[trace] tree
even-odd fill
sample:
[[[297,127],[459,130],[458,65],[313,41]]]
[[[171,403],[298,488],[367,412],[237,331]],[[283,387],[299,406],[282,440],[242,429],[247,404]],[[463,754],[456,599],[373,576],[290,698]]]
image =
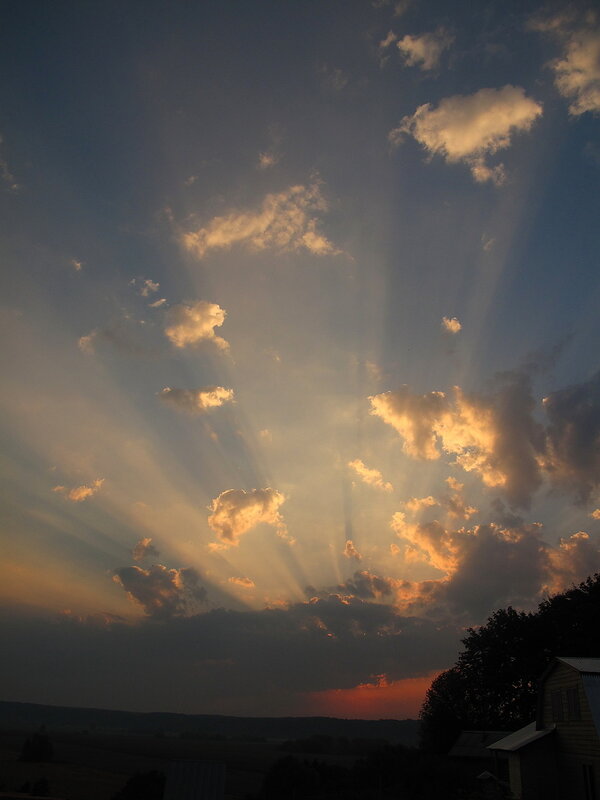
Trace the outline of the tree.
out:
[[[525,725],[535,717],[537,697],[537,682],[553,656],[600,656],[600,574],[596,574],[579,585],[543,601],[535,613],[519,612],[510,607],[494,612],[483,627],[469,629],[456,665],[435,678],[427,694],[421,712],[421,747],[432,752],[447,752],[462,729],[514,730]]]
[[[53,754],[53,747],[43,725],[40,731],[27,738],[23,744],[19,760],[26,762],[47,762],[52,760]]]

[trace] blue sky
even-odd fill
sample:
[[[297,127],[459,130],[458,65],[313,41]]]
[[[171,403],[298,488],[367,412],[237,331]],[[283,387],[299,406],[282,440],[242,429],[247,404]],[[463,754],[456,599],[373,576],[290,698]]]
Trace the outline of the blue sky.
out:
[[[600,21],[591,4],[384,2],[257,2],[3,4],[0,127],[3,392],[2,396],[3,558],[0,598],[5,635],[15,654],[2,666],[6,697],[25,701],[200,712],[414,716],[431,677],[454,662],[464,630],[509,602],[523,609],[600,569],[599,191]],[[57,675],[42,685],[27,659],[35,652]]]

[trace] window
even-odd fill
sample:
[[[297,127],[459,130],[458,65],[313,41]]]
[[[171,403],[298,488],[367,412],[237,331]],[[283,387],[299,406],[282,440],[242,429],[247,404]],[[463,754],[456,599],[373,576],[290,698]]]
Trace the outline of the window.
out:
[[[576,685],[575,687],[571,687],[566,690],[568,719],[571,720],[581,720],[581,713],[578,688]]]
[[[564,715],[562,697],[562,691],[556,691],[551,693],[552,718],[554,722],[564,721]]]

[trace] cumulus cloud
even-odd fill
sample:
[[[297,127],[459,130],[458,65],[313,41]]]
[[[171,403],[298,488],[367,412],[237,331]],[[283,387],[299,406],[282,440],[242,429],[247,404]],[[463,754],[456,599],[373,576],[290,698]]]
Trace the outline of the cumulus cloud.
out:
[[[229,249],[235,245],[245,245],[254,251],[273,249],[281,252],[306,250],[315,255],[336,254],[340,252],[318,229],[320,215],[327,211],[327,205],[318,182],[314,182],[308,186],[297,185],[279,193],[268,194],[259,209],[252,211],[235,211],[225,216],[215,217],[207,225],[181,234],[181,241],[185,249],[202,259],[210,250]]]
[[[162,389],[159,395],[161,401],[182,412],[194,415],[204,413],[213,408],[219,407],[228,402],[234,402],[234,390],[218,386],[208,386],[197,389],[189,390],[166,387]]]
[[[148,537],[145,537],[138,540],[132,551],[132,555],[135,561],[140,561],[145,558],[152,557],[156,558],[160,555],[159,552],[152,543],[152,539]]]
[[[349,559],[354,559],[358,561],[362,560],[362,556],[356,548],[352,540],[347,540],[343,552],[345,557]]]
[[[386,492],[393,491],[393,487],[391,483],[384,481],[382,474],[379,470],[367,468],[360,458],[355,460],[348,462],[348,466],[352,469],[363,482],[376,488]]]
[[[528,377],[521,373],[505,374],[497,391],[491,396],[472,394],[468,395],[456,386],[451,397],[442,392],[433,392],[423,395],[412,394],[406,386],[395,392],[388,392],[370,397],[372,413],[394,427],[404,440],[404,450],[409,456],[437,460],[442,452],[453,455],[455,459],[452,463],[479,475],[486,486],[502,488],[513,505],[527,506],[533,493],[541,483],[539,458],[544,448],[544,433],[542,427],[534,421],[532,414],[534,402]]]
[[[52,491],[65,495],[65,498],[73,502],[80,502],[85,501],[99,492],[105,480],[104,478],[94,480],[90,485],[83,485],[69,489],[67,487],[60,485],[53,487]]]
[[[237,546],[242,535],[262,523],[270,525],[276,528],[278,534],[283,538],[287,538],[287,530],[283,518],[279,512],[279,508],[286,499],[283,494],[273,488],[246,490],[240,489],[230,489],[223,492],[211,502],[209,509],[212,513],[208,518],[208,523],[220,540],[220,544],[213,545],[213,548],[227,548],[233,546]]]
[[[175,347],[180,348],[197,345],[203,342],[210,342],[214,344],[220,349],[225,351],[229,349],[229,343],[215,333],[215,328],[223,325],[227,312],[218,305],[202,300],[190,304],[180,304],[171,307],[167,313],[164,331],[167,337]]]
[[[206,602],[206,591],[199,583],[199,576],[196,570],[192,568],[170,569],[163,565],[157,563],[146,570],[137,566],[124,567],[116,571],[113,580],[123,588],[134,602],[141,606],[147,616],[159,620],[165,620],[186,615],[197,609],[198,603]]]
[[[587,112],[600,113],[600,28],[597,15],[588,15],[587,19],[578,21],[572,12],[551,17],[535,19],[531,24],[532,29],[554,36],[560,43],[562,50],[561,56],[551,61],[549,65],[555,75],[555,84],[561,96],[570,101],[569,113],[575,117]]]
[[[406,35],[396,43],[406,66],[416,66],[425,71],[433,70],[438,66],[443,51],[451,45],[454,39],[444,28],[439,28],[435,31],[416,36]]]
[[[453,335],[458,333],[462,329],[462,325],[459,320],[455,317],[449,318],[444,316],[442,319],[441,326],[444,331],[448,333]]]
[[[486,159],[509,146],[515,134],[529,131],[535,121],[542,113],[542,105],[526,96],[523,88],[507,85],[500,89],[485,88],[469,96],[458,95],[443,99],[437,108],[433,108],[430,103],[419,106],[413,115],[404,117],[398,127],[389,133],[390,142],[395,145],[400,144],[405,135],[411,135],[431,156],[440,155],[449,163],[467,163],[476,182],[490,181],[501,184],[505,178],[503,165],[490,166]]]
[[[542,401],[549,423],[546,436],[546,449],[543,461],[543,465],[550,475],[553,481],[575,490],[583,501],[587,499],[592,491],[600,485],[600,372],[598,372],[589,381],[554,392]]]

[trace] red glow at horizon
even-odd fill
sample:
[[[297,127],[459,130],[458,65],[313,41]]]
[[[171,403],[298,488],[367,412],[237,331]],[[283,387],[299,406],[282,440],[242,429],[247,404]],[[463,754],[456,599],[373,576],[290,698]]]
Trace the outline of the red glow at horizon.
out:
[[[349,718],[377,719],[384,718],[417,718],[427,690],[439,672],[435,672],[425,676],[394,681],[388,681],[385,675],[377,676],[375,682],[362,684],[349,689],[335,689],[310,693],[311,713],[322,715]]]

